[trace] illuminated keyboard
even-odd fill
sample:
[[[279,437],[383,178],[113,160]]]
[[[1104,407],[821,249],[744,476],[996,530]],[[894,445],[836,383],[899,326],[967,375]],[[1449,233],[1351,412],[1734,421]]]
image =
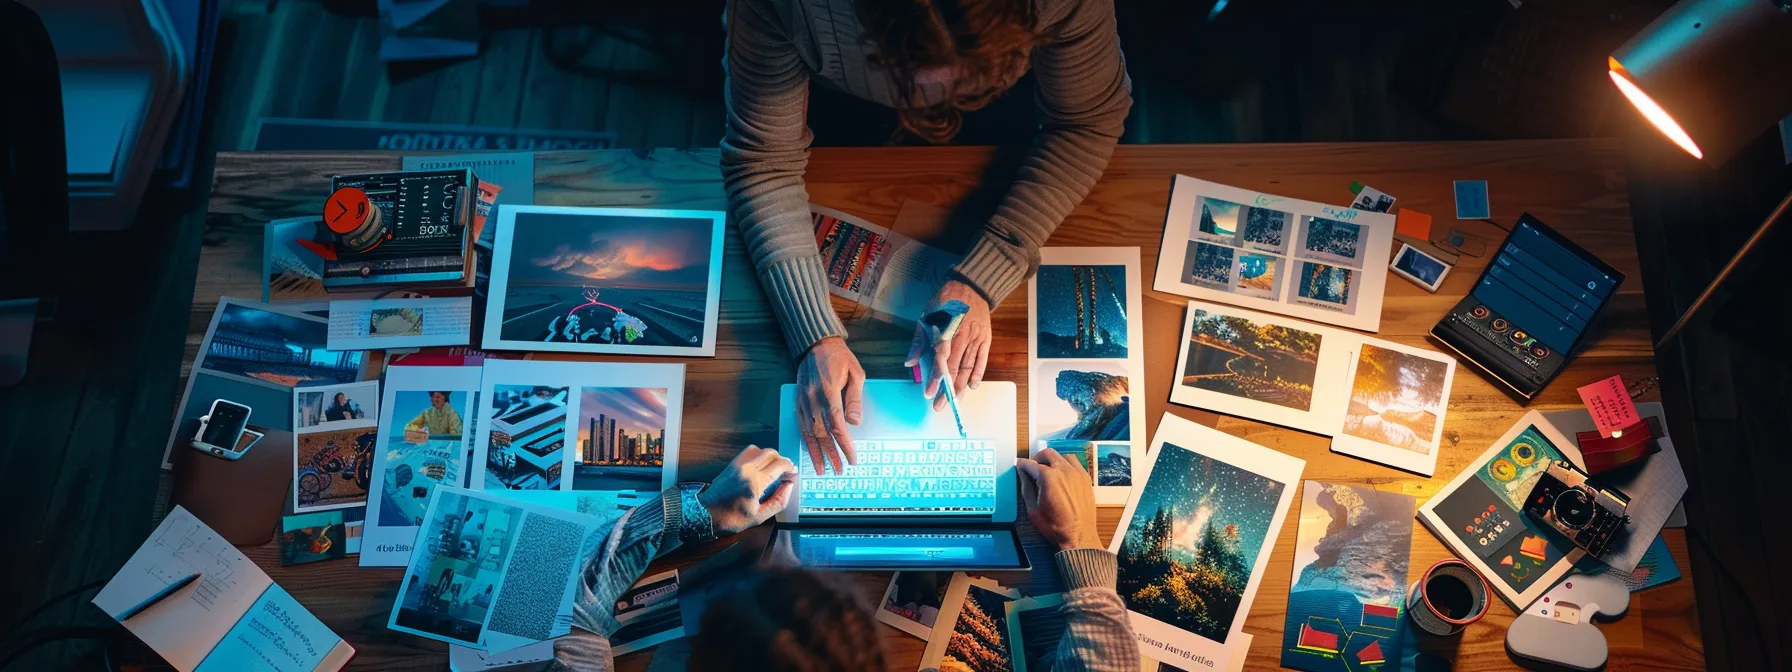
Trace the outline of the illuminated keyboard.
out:
[[[848,465],[837,475],[829,464],[822,476],[816,476],[813,459],[806,450],[801,451],[801,512],[812,514],[989,514],[994,512],[996,483],[993,444],[986,439],[863,439],[853,441],[858,464]]]

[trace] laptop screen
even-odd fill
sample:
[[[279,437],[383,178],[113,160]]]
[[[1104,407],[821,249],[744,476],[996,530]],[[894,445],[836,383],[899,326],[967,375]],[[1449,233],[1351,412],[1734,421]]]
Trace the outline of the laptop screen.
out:
[[[967,570],[990,569],[1020,569],[1028,566],[1017,536],[1012,528],[947,527],[910,530],[896,529],[872,530],[864,528],[806,528],[780,529],[774,544],[787,547],[801,566],[824,570],[894,570],[917,568]]]
[[[798,514],[806,519],[812,516],[869,517],[992,517],[997,511],[997,482],[993,442],[984,439],[854,439],[858,462],[837,475],[830,465],[823,476],[815,475],[811,456],[804,450],[799,458],[800,488]]]

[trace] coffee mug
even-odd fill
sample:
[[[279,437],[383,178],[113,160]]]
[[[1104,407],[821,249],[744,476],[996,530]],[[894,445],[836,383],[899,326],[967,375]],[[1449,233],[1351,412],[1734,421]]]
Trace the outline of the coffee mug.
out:
[[[1409,588],[1407,614],[1421,631],[1438,636],[1449,636],[1459,633],[1468,625],[1483,617],[1489,607],[1489,588],[1483,579],[1466,563],[1457,559],[1447,559],[1438,562],[1429,568],[1420,580]]]

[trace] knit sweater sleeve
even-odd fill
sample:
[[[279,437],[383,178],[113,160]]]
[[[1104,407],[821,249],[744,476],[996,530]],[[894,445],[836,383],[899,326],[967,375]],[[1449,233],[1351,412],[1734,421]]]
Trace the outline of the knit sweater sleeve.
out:
[[[725,14],[726,128],[720,151],[723,182],[732,214],[792,353],[799,355],[822,338],[844,335],[844,329],[830,302],[827,282],[812,228],[804,179],[812,136],[807,126],[809,72],[768,0],[729,0]]]
[[[963,261],[956,266],[953,275],[976,289],[994,305],[1016,289],[1038,265],[1038,250],[1099,179],[1114,151],[1131,105],[1130,86],[1120,48],[1112,0],[1040,0],[1039,8],[1045,36],[1032,52],[1041,128],[1007,195]]]

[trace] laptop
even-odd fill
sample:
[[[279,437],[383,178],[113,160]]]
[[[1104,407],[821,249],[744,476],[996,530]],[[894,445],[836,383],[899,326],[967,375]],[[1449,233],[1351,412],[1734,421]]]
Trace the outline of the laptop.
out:
[[[766,561],[834,571],[978,571],[1031,569],[1015,526],[1017,504],[1016,439],[1017,392],[1014,383],[987,381],[957,397],[967,436],[961,436],[950,411],[933,412],[920,384],[901,380],[872,380],[865,383],[861,425],[852,428],[858,462],[837,475],[830,466],[818,477],[796,424],[796,385],[784,385],[781,391],[779,451],[798,466],[799,476],[790,505],[779,515],[765,553]]]

